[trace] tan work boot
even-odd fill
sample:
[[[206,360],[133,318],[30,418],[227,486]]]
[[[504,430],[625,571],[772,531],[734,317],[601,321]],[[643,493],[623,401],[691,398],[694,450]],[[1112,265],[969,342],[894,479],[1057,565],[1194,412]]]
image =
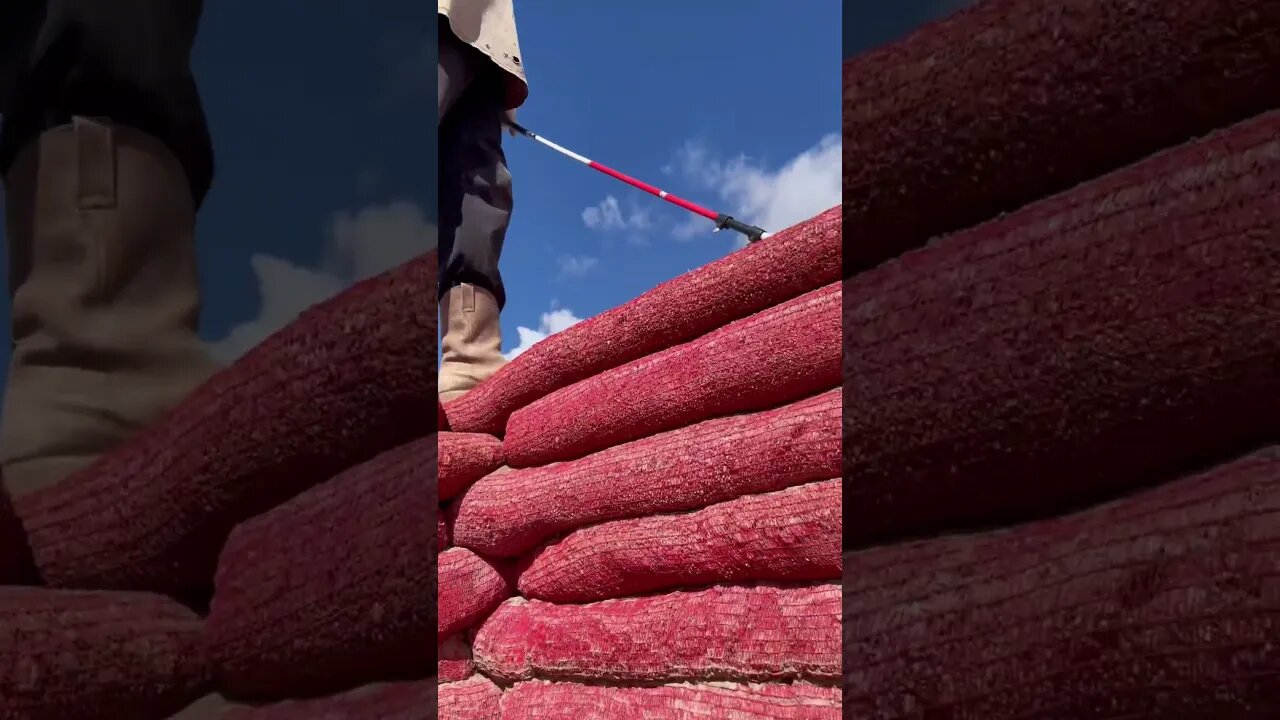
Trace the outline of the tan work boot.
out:
[[[441,324],[446,328],[442,343],[442,363],[438,376],[440,400],[446,402],[457,399],[497,372],[506,362],[501,352],[501,334],[499,308],[495,297],[487,291],[470,284],[462,284],[447,291],[440,303]]]
[[[56,482],[138,431],[181,400],[217,368],[196,336],[200,301],[194,242],[195,209],[185,174],[178,160],[161,142],[142,133],[104,121],[76,118],[73,123],[46,131],[19,154],[5,178],[14,346],[0,426],[0,462],[11,494],[20,495]]]

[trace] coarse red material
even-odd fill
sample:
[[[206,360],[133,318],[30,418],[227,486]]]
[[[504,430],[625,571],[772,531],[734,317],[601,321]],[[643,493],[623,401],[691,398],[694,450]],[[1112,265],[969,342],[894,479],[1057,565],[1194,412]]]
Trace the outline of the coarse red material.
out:
[[[263,706],[237,708],[222,715],[220,720],[436,720],[436,684],[432,679],[410,683],[396,683],[374,684],[328,697],[304,700],[293,700]]]
[[[154,594],[0,587],[0,717],[27,720],[61,720],[90,717],[106,720],[160,720],[179,710],[204,693],[211,676],[199,619],[192,611],[170,599]]]
[[[1118,2],[1114,0],[1062,0],[1058,1],[984,0],[944,21],[927,25],[904,40],[847,60],[843,67],[844,219],[854,241],[846,245],[843,270],[848,277],[945,233],[955,231],[1072,187],[1164,149],[1276,107],[1280,91],[1280,4],[1273,0],[1171,0],[1163,2]]]
[[[582,720],[586,718],[607,718],[611,720],[772,720],[839,720],[841,713],[840,689],[803,683],[780,684],[684,684],[649,687],[623,687],[530,681],[516,684],[503,695],[503,720]]]
[[[489,679],[477,675],[465,681],[443,684],[438,687],[439,699],[438,720],[498,720],[502,719],[501,706],[502,691]]]
[[[454,543],[492,556],[511,557],[533,550],[539,543],[561,533],[608,520],[693,510],[753,493],[768,492],[840,475],[841,424],[842,408],[839,388],[783,407],[757,413],[716,419],[604,450],[581,459],[549,466],[495,473],[477,482],[457,504],[457,517],[452,526]]]
[[[490,434],[447,432],[439,434],[439,496],[442,501],[456,498],[473,483],[503,465],[502,441]]]
[[[848,281],[845,291],[845,545],[851,548],[954,529],[1031,519],[1104,499],[1280,438],[1280,202],[1280,113],[1271,113],[953,237]]]
[[[1280,448],[1274,448],[1080,514],[975,536],[956,536],[846,554],[844,592],[844,705],[847,716],[875,720],[941,717],[1010,720],[1017,718],[1280,718],[1280,600],[1276,572],[1280,542]]]
[[[460,635],[455,635],[440,643],[438,647],[437,676],[439,683],[457,682],[468,678],[474,674],[475,668],[470,645],[465,638]]]
[[[662,284],[634,300],[564,330],[530,348],[479,387],[448,405],[448,414],[453,430],[501,435],[512,412],[569,385],[713,331],[728,323],[768,309],[840,278],[842,238],[839,208],[833,208],[811,219]]]
[[[518,586],[522,596],[559,603],[578,603],[636,595],[677,587],[762,581],[795,582],[838,579],[841,575],[841,479],[833,479],[720,503],[699,511],[615,521],[582,528],[538,551],[519,577]]]
[[[233,526],[374,455],[430,433],[432,427],[426,406],[435,389],[436,300],[428,289],[436,280],[435,252],[358,284],[333,299],[317,305],[208,382],[160,422],[84,470],[55,485],[15,500],[43,579],[51,586],[149,590],[178,596],[207,598],[220,548]]]
[[[509,466],[530,467],[577,458],[609,447],[720,416],[767,409],[840,385],[841,286],[835,283],[733,323],[700,338],[610,370],[553,393],[511,414],[503,444]]]
[[[444,639],[475,626],[491,611],[510,595],[512,591],[510,578],[487,560],[464,548],[452,548],[439,555],[438,586],[438,623],[437,638]]]
[[[438,432],[445,432],[450,430],[446,412],[445,411],[442,403],[437,400],[438,414],[437,420],[438,426]]]
[[[437,506],[434,493],[435,437],[431,435],[360,465],[235,528],[220,559],[213,602],[207,625],[221,692],[235,699],[273,699],[334,693],[359,684],[391,680],[411,680],[429,676],[435,666],[428,650],[434,643],[435,538],[427,528]]]
[[[836,684],[840,677],[840,586],[833,584],[799,587],[731,586],[578,605],[559,605],[517,597],[502,604],[481,626],[472,644],[477,669],[500,681],[539,679],[605,681],[624,683],[736,680],[741,681],[780,681],[807,680]]]

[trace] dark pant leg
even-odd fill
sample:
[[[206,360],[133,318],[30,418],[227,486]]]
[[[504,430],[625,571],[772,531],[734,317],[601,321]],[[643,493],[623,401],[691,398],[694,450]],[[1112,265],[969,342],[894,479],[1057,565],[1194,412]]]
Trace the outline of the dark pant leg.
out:
[[[184,167],[198,206],[213,181],[213,151],[207,123],[189,64],[204,0],[2,0],[0,8],[0,96],[0,113],[5,117],[0,136],[0,172],[8,170],[18,152],[47,129],[70,123],[72,116],[105,117],[158,138],[172,150]]]
[[[457,39],[449,28],[447,19],[438,15],[438,69],[437,78],[438,100],[438,126],[457,103],[476,75],[477,71],[482,68],[486,59],[474,49]]]
[[[439,165],[440,220],[439,249],[441,259],[439,288],[441,295],[462,283],[475,285],[494,294],[500,308],[505,305],[505,290],[499,269],[499,261],[513,207],[512,180],[502,148],[505,86],[500,71],[477,51],[455,40],[450,41],[442,37],[438,78],[447,82],[440,90]],[[461,74],[466,80],[450,86]]]

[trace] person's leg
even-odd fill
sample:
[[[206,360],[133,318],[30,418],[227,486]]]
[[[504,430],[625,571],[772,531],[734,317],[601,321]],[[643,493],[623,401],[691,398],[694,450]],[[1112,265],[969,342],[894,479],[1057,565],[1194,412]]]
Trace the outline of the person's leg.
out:
[[[440,129],[440,304],[444,332],[439,386],[440,398],[446,402],[456,399],[492,375],[502,366],[500,312],[507,299],[498,264],[513,207],[512,181],[502,148],[503,82],[498,70],[479,53],[455,40],[456,52],[471,63],[472,71],[464,92],[441,94],[442,115]],[[442,39],[442,58],[447,57]]]
[[[18,154],[46,130],[69,124],[74,116],[109,118],[112,122],[138,130],[162,141],[181,163],[197,206],[203,201],[213,178],[213,152],[207,122],[190,66],[190,58],[203,8],[203,0],[5,0],[0,16],[4,39],[13,43],[0,49],[0,92],[0,115],[5,116],[0,135],[0,174],[6,174]]]
[[[112,2],[50,0],[21,35],[32,39],[3,101],[4,127],[0,137],[0,165],[4,171],[6,230],[10,256],[13,346],[0,431],[0,464],[11,493],[20,494],[54,483],[136,432],[178,402],[215,369],[195,334],[200,302],[194,251],[195,209],[210,183],[212,164],[208,135],[187,63],[200,11],[200,0],[131,0]]]
[[[455,105],[474,78],[479,63],[484,58],[477,58],[475,51],[453,35],[445,18],[439,16],[438,33],[438,68],[437,79],[438,101],[438,125]]]
[[[449,212],[451,223],[443,230],[450,244],[449,252],[441,257],[441,293],[463,283],[477,286],[496,297],[499,308],[505,306],[505,290],[499,267],[499,262],[513,210],[512,180],[502,146],[503,111],[498,93],[503,86],[496,73],[478,77],[442,124],[440,136],[442,157],[448,156],[444,170],[458,189],[450,198]]]
[[[454,37],[442,19],[439,35],[438,91],[439,191],[442,218],[439,236],[441,298],[453,287],[463,283],[476,285],[498,298],[499,306],[505,304],[505,292],[497,265],[512,211],[511,179],[502,149],[503,87],[501,77],[491,62],[479,52]]]
[[[478,62],[473,50],[454,37],[444,17],[439,17],[438,42],[438,71],[437,75],[438,109],[437,129],[438,141],[438,194],[440,218],[438,237],[438,256],[447,260],[452,251],[453,240],[458,224],[463,195],[457,150],[458,142],[445,134],[452,132],[456,124],[445,124],[445,120],[473,79]],[[439,267],[438,293],[442,297],[445,291],[444,273],[447,263],[442,262]]]

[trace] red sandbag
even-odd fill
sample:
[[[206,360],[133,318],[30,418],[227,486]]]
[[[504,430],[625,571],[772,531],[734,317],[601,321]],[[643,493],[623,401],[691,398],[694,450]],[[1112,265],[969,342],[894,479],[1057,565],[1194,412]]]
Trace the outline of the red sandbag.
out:
[[[462,681],[474,674],[474,663],[469,643],[463,637],[456,635],[445,640],[438,646],[437,677],[439,683],[446,683]]]
[[[2,480],[0,480],[0,585],[13,585],[30,583],[36,579],[25,531],[15,513],[9,496]]]
[[[539,551],[518,578],[518,587],[523,596],[559,603],[591,602],[678,587],[760,581],[795,582],[838,579],[841,574],[841,479],[834,479],[716,504],[698,512],[615,521],[581,529]]]
[[[847,554],[844,590],[845,711],[853,717],[880,720],[941,716],[999,720],[1017,718],[1280,718],[1280,646],[1275,643],[1276,618],[1280,610],[1280,448],[1273,448],[1228,465],[1080,514],[984,535],[948,538]]]
[[[491,611],[510,595],[512,591],[510,580],[501,570],[483,558],[464,548],[453,548],[438,555],[438,637],[442,639],[475,626]]]
[[[438,523],[437,536],[437,552],[442,552],[451,546],[451,539],[449,523],[444,508],[437,508]]]
[[[427,528],[437,506],[434,495],[435,437],[430,436],[356,467],[234,530],[219,561],[215,594],[207,624],[222,692],[236,699],[270,699],[331,693],[366,683],[427,677],[434,667],[429,650],[436,640],[430,621],[434,618],[435,538]]]
[[[530,348],[475,390],[449,404],[448,413],[453,430],[502,435],[510,414],[557,390],[632,361],[694,339],[734,321],[757,313],[840,279],[842,236],[838,207],[663,284],[628,303],[581,322]]]
[[[508,471],[481,479],[457,504],[457,517],[452,526],[454,543],[492,556],[507,557],[524,553],[557,534],[603,521],[696,509],[718,502],[834,477],[840,474],[842,396],[839,388],[791,405],[759,413],[717,419],[609,449],[579,460],[545,467]]]
[[[438,432],[445,432],[450,430],[450,429],[446,413],[442,404],[438,401],[437,403],[438,407],[438,416],[437,418]]]
[[[38,566],[48,585],[149,590],[183,596],[207,597],[219,551],[230,529],[370,456],[428,434],[432,426],[425,406],[435,386],[436,299],[427,289],[436,281],[435,252],[357,285],[333,299],[317,305],[205,384],[165,419],[84,470],[55,485],[14,501],[27,529]]]
[[[199,618],[188,609],[167,598],[153,594],[76,591],[5,587],[0,588],[0,717],[27,720],[61,720],[90,717],[103,720],[159,720],[180,709],[202,694],[210,678]]]
[[[503,692],[488,679],[481,676],[475,676],[468,680],[440,685],[438,689],[439,695],[439,707],[437,717],[441,720],[501,720],[500,704]]]
[[[577,458],[619,444],[719,416],[766,409],[840,385],[840,283],[835,283],[734,323],[691,342],[671,348],[595,376],[547,396],[510,415],[503,449],[511,467],[530,467]]]
[[[730,586],[581,605],[558,605],[515,597],[500,606],[481,626],[472,645],[477,669],[500,681],[539,679],[607,681],[618,683],[732,680],[747,681],[806,680],[837,682],[840,676],[840,587],[834,584],[791,588]]]
[[[379,684],[362,687],[342,694],[317,699],[288,701],[255,708],[238,708],[223,715],[221,720],[436,720],[437,684],[429,680],[411,683]]]
[[[462,493],[473,483],[503,465],[502,441],[491,435],[475,433],[464,433],[448,432],[439,435],[439,495],[441,500],[450,500]]]
[[[607,718],[611,720],[649,720],[656,717],[665,720],[838,720],[841,716],[841,700],[839,687],[823,687],[804,683],[788,684],[728,684],[706,685],[687,684],[650,687],[616,687],[530,681],[515,684],[503,697],[503,720],[582,720],[586,718]]]
[[[985,0],[949,19],[926,26],[907,39],[843,63],[844,218],[855,241],[845,247],[844,274],[855,274],[945,232],[961,229],[1073,186],[1187,140],[1275,107],[1280,93],[1280,4],[1274,0],[1169,0],[1162,2],[1120,2],[1116,0],[1063,0],[1057,1]]]
[[[860,547],[905,537],[1055,514],[1280,438],[1280,201],[1280,113],[1273,113],[967,232],[849,281],[845,293],[845,546]]]

